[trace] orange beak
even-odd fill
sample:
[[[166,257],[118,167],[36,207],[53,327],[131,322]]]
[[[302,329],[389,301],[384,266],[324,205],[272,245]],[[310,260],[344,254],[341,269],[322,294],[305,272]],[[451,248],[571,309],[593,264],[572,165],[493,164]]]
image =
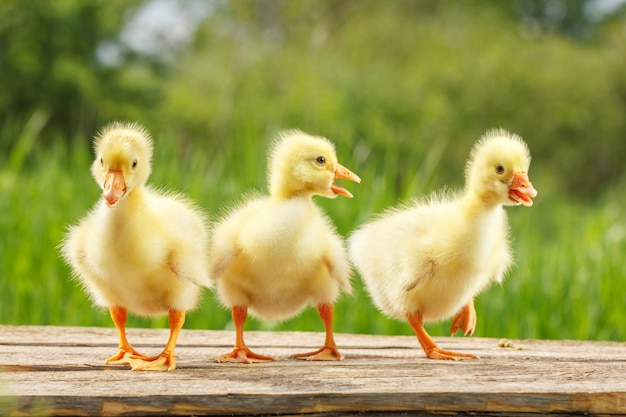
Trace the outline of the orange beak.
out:
[[[346,179],[360,184],[361,180],[362,179],[345,167],[338,163],[335,170],[335,179]],[[351,199],[353,196],[350,192],[343,187],[337,184],[333,183],[331,186],[331,190],[337,195],[342,195]]]
[[[509,195],[510,199],[519,204],[523,204],[524,206],[529,207],[533,205],[532,198],[536,197],[537,191],[533,187],[529,180],[527,173],[523,172],[519,172],[514,174],[511,184],[509,188]]]
[[[124,178],[122,171],[118,170],[109,170],[105,177],[104,186],[104,191],[103,196],[105,200],[108,207],[112,208],[116,206],[126,191],[126,186]]]

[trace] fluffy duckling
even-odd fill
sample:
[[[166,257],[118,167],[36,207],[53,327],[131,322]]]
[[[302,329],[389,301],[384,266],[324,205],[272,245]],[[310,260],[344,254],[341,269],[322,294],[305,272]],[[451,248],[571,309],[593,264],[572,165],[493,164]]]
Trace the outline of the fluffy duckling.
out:
[[[208,270],[208,226],[204,215],[187,199],[179,195],[158,191],[145,185],[150,173],[153,144],[149,133],[139,125],[114,122],[103,129],[95,138],[94,145],[96,156],[91,168],[94,179],[103,191],[103,197],[77,225],[70,228],[62,244],[62,254],[96,304],[107,307],[119,334],[118,353],[106,360],[108,364],[130,363],[133,370],[174,370],[176,366],[174,352],[178,335],[184,323],[185,312],[195,307],[203,286],[211,286]],[[170,329],[169,339],[162,353],[153,357],[148,357],[137,352],[126,339],[125,329],[127,311],[146,316],[168,313]]]
[[[455,314],[451,329],[453,335],[460,329],[467,335],[473,334],[476,322],[473,298],[493,280],[500,282],[511,262],[509,250],[507,218],[503,206],[518,205],[530,206],[537,193],[529,181],[528,171],[531,158],[527,146],[520,137],[500,129],[488,131],[473,148],[465,171],[466,183],[464,191],[455,197],[436,195],[427,200],[390,210],[354,232],[348,240],[350,258],[360,273],[374,302],[380,310],[390,316],[409,321],[427,357],[435,359],[477,358],[475,355],[440,350],[424,329],[423,323],[442,320]]]
[[[269,196],[255,197],[234,210],[216,225],[212,241],[210,268],[212,278],[218,280],[218,294],[223,304],[231,308],[236,332],[236,340],[233,351],[220,357],[221,362],[249,363],[274,360],[272,357],[259,355],[251,351],[244,342],[243,331],[248,312],[262,319],[285,319],[296,314],[309,303],[316,305],[326,330],[325,346],[314,352],[300,354],[295,357],[311,360],[343,360],[336,346],[332,332],[333,304],[341,290],[351,292],[349,278],[351,270],[343,243],[329,219],[313,202],[312,195],[334,198],[341,195],[351,198],[352,194],[332,181],[339,178],[360,182],[360,178],[338,163],[334,146],[325,138],[310,136],[299,131],[288,131],[279,136],[274,145],[269,160]]]

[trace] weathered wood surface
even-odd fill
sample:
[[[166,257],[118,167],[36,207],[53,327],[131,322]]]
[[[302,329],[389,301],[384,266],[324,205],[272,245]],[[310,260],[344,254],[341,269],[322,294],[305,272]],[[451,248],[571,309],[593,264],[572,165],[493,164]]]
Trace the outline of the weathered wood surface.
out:
[[[246,332],[247,344],[257,353],[275,355],[277,362],[247,365],[216,363],[217,356],[232,349],[234,332],[185,330],[180,335],[177,353],[178,370],[168,373],[132,372],[122,366],[103,366],[103,359],[113,354],[117,345],[116,331],[112,328],[30,327],[0,326],[0,415],[189,415],[304,414],[341,416],[377,411],[382,416],[444,414],[477,415],[571,414],[626,415],[626,343],[608,342],[546,341],[528,340],[511,342],[519,349],[499,347],[499,339],[475,338],[434,338],[443,348],[473,353],[481,357],[477,360],[451,362],[426,359],[414,337],[336,334],[337,342],[346,359],[341,362],[309,362],[292,359],[288,355],[318,348],[324,338],[322,333]],[[167,330],[128,329],[129,338],[138,350],[148,354],[159,352],[167,339]]]

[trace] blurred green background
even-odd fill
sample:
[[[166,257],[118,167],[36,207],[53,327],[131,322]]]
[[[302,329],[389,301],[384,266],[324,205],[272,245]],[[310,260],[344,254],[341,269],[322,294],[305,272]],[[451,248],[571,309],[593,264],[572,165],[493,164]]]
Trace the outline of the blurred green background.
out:
[[[462,188],[464,163],[474,142],[489,128],[502,127],[523,136],[534,155],[529,177],[539,192],[533,208],[508,207],[515,262],[502,285],[494,285],[477,297],[478,337],[625,340],[623,312],[626,304],[626,238],[624,158],[626,154],[626,8],[621,1],[605,0],[255,0],[232,1],[172,0],[131,1],[123,0],[2,0],[0,9],[0,324],[28,324],[113,326],[107,312],[93,307],[60,258],[57,246],[69,224],[76,223],[99,198],[99,189],[89,174],[92,135],[111,119],[143,123],[154,135],[156,148],[151,184],[187,193],[215,219],[250,190],[265,190],[267,145],[281,128],[297,128],[335,141],[340,161],[362,177],[361,185],[347,184],[355,199],[318,200],[344,235],[387,206],[446,187]],[[409,325],[386,318],[374,308],[355,273],[353,296],[342,296],[336,307],[335,331],[411,335]],[[199,309],[189,314],[185,328],[231,329],[230,313],[218,305],[208,290]],[[248,329],[321,331],[323,327],[313,308],[285,322],[249,321]],[[130,318],[129,326],[167,326],[166,318]],[[428,326],[433,335],[448,335],[449,321]]]

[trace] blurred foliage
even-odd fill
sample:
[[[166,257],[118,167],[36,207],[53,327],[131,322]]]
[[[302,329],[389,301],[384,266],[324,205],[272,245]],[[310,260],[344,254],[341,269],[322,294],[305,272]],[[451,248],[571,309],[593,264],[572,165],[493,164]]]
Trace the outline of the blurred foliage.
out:
[[[137,111],[146,103],[145,97],[147,89],[143,91],[137,77],[129,81],[123,75],[131,69],[133,59],[129,59],[124,68],[107,68],[99,64],[96,58],[97,47],[102,42],[116,37],[124,22],[124,12],[140,1],[112,0],[97,0],[91,1],[61,0],[52,2],[37,0],[3,0],[0,4],[0,84],[0,109],[4,129],[22,125],[36,112],[47,120],[46,126],[42,126],[42,140],[49,141],[56,136],[67,137],[91,135],[95,124],[116,115],[120,117],[126,112],[127,117],[141,117]],[[4,152],[15,143],[0,143]],[[13,137],[18,136],[20,132],[11,132]]]
[[[501,126],[523,135],[558,191],[569,190],[573,196],[589,198],[620,177],[625,144],[626,120],[623,116],[626,105],[624,45],[626,30],[624,18],[587,39],[572,38],[557,30],[541,28],[547,24],[531,15],[520,17],[502,7],[510,2],[481,3],[481,8],[472,2],[405,1],[387,2],[366,1],[316,2],[280,2],[228,3],[201,28],[191,54],[182,58],[166,89],[169,117],[191,136],[198,136],[207,127],[209,137],[223,139],[237,137],[239,128],[253,123],[259,136],[286,125],[323,132],[349,147],[362,142],[363,163],[379,163],[388,155],[396,161],[397,171],[384,173],[396,176],[399,193],[434,143],[449,142],[442,159],[443,166],[461,167],[472,142],[487,128]],[[456,169],[447,176],[445,170],[438,182],[454,181],[460,174]]]
[[[349,186],[356,196],[350,201],[318,199],[344,236],[376,212],[403,199],[444,187],[461,187],[466,156],[475,140],[490,127],[502,127],[524,136],[533,154],[530,177],[540,194],[532,209],[510,209],[516,264],[502,286],[493,286],[477,299],[480,335],[504,337],[579,338],[623,340],[620,312],[624,302],[626,226],[623,221],[626,141],[626,7],[603,16],[596,7],[604,0],[254,0],[229,1],[179,0],[54,0],[2,0],[0,9],[0,212],[0,324],[111,325],[107,313],[94,309],[78,284],[68,284],[70,272],[55,248],[68,225],[76,222],[98,198],[98,189],[89,174],[91,136],[104,124],[115,119],[139,121],[152,132],[156,144],[152,184],[187,193],[214,218],[252,189],[265,189],[266,146],[280,128],[297,128],[333,139],[341,162],[363,178],[362,184]],[[190,42],[158,51],[137,50],[128,41],[128,28],[149,32],[137,18],[147,4],[162,2],[189,8],[210,6]],[[382,317],[370,303],[360,281],[354,277],[355,297],[343,297],[336,306],[338,332],[411,333],[407,325]],[[190,328],[223,328],[230,315],[208,296],[185,324]],[[293,320],[277,323],[249,322],[252,328],[312,330],[322,326],[313,308]],[[167,318],[133,318],[129,325],[165,325]],[[449,323],[435,325],[439,334],[446,334]]]
[[[528,141],[542,178],[540,190],[591,200],[622,177],[626,140],[626,62],[625,58],[626,25],[625,8],[601,19],[593,12],[598,0],[550,0],[474,1],[400,0],[386,3],[375,0],[277,1],[262,0],[213,3],[213,10],[198,28],[193,42],[166,61],[130,49],[118,36],[142,4],[138,2],[62,0],[53,3],[36,0],[5,0],[0,5],[0,83],[0,114],[15,123],[3,123],[3,138],[19,138],[21,127],[36,114],[42,122],[40,140],[47,143],[58,138],[87,140],[99,126],[112,119],[138,120],[153,130],[173,132],[182,147],[208,153],[222,152],[228,142],[237,148],[238,138],[252,133],[264,140],[281,128],[296,127],[330,137],[346,149],[353,148],[357,165],[395,161],[394,182],[398,196],[418,192],[445,181],[458,184],[463,162],[472,143],[488,128],[500,126],[520,134]],[[112,45],[121,54],[117,65],[105,65],[96,52]],[[455,169],[439,170],[420,166],[430,151],[437,162]],[[414,172],[426,170],[437,176],[414,188]],[[28,148],[15,150],[19,141],[0,142],[2,153],[27,153]]]

